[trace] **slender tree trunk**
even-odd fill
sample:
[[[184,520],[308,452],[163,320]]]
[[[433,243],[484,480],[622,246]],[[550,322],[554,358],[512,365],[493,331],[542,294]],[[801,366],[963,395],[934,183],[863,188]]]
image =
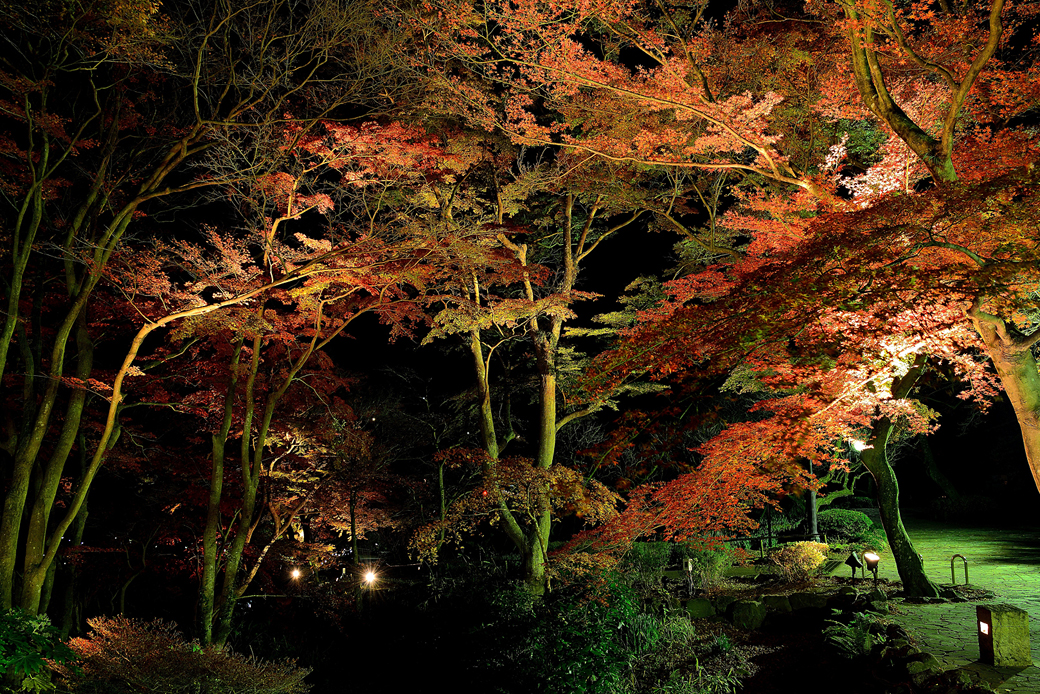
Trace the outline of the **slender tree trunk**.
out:
[[[357,499],[357,493],[356,489],[352,488],[349,495],[349,511],[351,539],[351,547],[353,555],[353,562],[356,567],[360,567],[361,563],[357,538],[356,513]]]
[[[234,536],[227,550],[224,575],[219,598],[215,607],[216,611],[212,636],[212,644],[223,648],[231,630],[231,623],[236,597],[235,593],[243,553],[252,531],[259,471],[255,464],[258,449],[262,451],[262,442],[258,439],[254,449],[253,442],[254,395],[257,375],[259,370],[262,335],[258,332],[254,337],[251,345],[252,353],[244,396],[245,410],[243,418],[240,458],[243,489]]]
[[[38,590],[34,582],[30,581],[24,588],[18,602],[21,608],[31,613],[47,609],[42,595],[49,577],[53,579],[53,572],[50,567],[38,572],[44,558],[48,536],[50,516],[68,457],[78,437],[87,391],[81,388],[71,392],[54,449],[43,467],[40,486],[33,496],[25,538],[24,575],[29,578],[42,574],[43,581]],[[87,330],[85,315],[81,313],[76,330],[77,364],[75,376],[81,380],[86,380],[91,375],[94,347]]]
[[[820,541],[818,526],[817,493],[815,489],[811,489],[808,493],[807,508],[807,512],[808,536],[811,541],[816,542]]]
[[[895,425],[886,417],[875,422],[867,448],[860,453],[860,459],[873,477],[877,486],[877,495],[882,523],[905,591],[912,597],[938,597],[938,588],[925,574],[922,558],[915,548],[902,522],[899,505],[899,490],[898,481],[887,457],[887,445]],[[893,398],[905,398],[923,371],[926,360],[923,356],[919,356],[907,374],[893,382],[891,389]]]
[[[918,437],[918,446],[922,456],[927,474],[932,481],[940,488],[947,499],[953,501],[959,499],[961,495],[948,477],[944,474],[935,461],[931,447],[925,434]]]
[[[212,645],[216,581],[218,570],[218,535],[222,526],[220,510],[224,472],[225,450],[232,423],[239,362],[244,342],[244,335],[240,334],[236,340],[229,367],[229,378],[224,404],[223,417],[220,428],[212,437],[210,490],[208,500],[207,517],[203,535],[203,563],[202,580],[200,588],[200,621],[202,646]]]
[[[474,329],[469,332],[469,346],[477,377],[479,393],[478,414],[484,448],[487,455],[483,472],[493,486],[491,493],[495,495],[498,513],[505,533],[517,548],[523,558],[525,577],[529,572],[528,567],[534,565],[529,559],[529,541],[519,523],[497,491],[497,484],[494,470],[498,463],[499,446],[492,407],[488,367],[478,330]]]
[[[556,374],[554,333],[550,331],[549,335],[535,334],[535,348],[539,373],[539,435],[535,466],[543,470],[550,470],[554,460],[557,431]],[[528,536],[528,545],[525,560],[525,581],[530,592],[535,595],[542,595],[548,587],[546,568],[547,551],[551,528],[551,491],[547,488],[538,489],[535,503],[534,522]]]
[[[62,611],[59,626],[62,638],[67,639],[75,626],[78,631],[80,610],[76,602],[77,585],[79,576],[78,566],[73,562],[68,562],[63,572],[66,577],[62,599]],[[88,510],[87,499],[85,499],[78,511],[73,523],[69,529],[70,546],[77,547],[82,543],[88,517]],[[79,454],[79,477],[83,476],[87,469],[89,461],[87,456],[85,434],[81,431],[78,436]]]

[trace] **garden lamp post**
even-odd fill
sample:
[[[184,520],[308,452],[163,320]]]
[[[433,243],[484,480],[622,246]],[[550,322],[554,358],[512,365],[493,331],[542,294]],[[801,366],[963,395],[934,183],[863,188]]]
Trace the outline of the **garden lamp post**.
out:
[[[880,556],[873,552],[865,552],[863,558],[866,562],[866,568],[872,572],[874,576],[874,587],[877,588],[878,578],[878,565],[880,561]]]
[[[857,568],[862,568],[863,564],[858,555],[853,550],[849,556],[844,563],[852,568],[852,579],[855,580],[855,573]]]

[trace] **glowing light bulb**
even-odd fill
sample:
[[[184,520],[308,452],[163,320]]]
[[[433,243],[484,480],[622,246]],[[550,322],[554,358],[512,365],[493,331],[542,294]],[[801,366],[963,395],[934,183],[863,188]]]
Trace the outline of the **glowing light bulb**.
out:
[[[291,575],[293,579],[297,579],[301,576],[301,572],[298,568],[294,568],[291,573]]]
[[[367,571],[364,577],[366,582],[367,583],[371,584],[375,582],[376,578],[376,574],[372,571]]]

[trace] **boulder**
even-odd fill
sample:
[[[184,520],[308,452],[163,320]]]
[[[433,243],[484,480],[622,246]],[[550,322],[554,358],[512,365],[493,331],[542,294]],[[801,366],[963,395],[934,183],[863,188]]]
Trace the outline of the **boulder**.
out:
[[[789,598],[782,595],[764,595],[761,599],[764,606],[769,610],[780,613],[790,613],[792,609]]]
[[[715,598],[713,601],[713,605],[717,613],[722,614],[726,614],[731,604],[737,600],[734,596],[725,595]]]
[[[792,610],[811,609],[821,609],[827,607],[827,599],[825,595],[813,592],[803,592],[801,593],[795,593],[789,596],[789,600]]]
[[[730,620],[734,626],[740,629],[749,631],[757,629],[761,626],[765,619],[767,614],[767,610],[764,604],[760,601],[746,601],[742,600],[733,603],[729,609]]]
[[[686,601],[685,609],[691,619],[701,619],[715,617],[716,611],[710,600],[706,598],[694,598]]]

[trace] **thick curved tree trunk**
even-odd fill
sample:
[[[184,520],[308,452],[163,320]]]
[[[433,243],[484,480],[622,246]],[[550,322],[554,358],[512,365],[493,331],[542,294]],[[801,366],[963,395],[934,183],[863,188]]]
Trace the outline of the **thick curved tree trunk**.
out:
[[[887,444],[895,425],[886,416],[875,422],[867,448],[860,453],[861,461],[876,481],[881,520],[905,591],[912,597],[938,597],[938,588],[925,574],[922,557],[916,550],[902,522],[899,506],[899,492],[898,481],[887,457]],[[891,388],[892,397],[898,399],[906,397],[922,373],[927,360],[923,355],[919,355],[906,375],[893,381]]]
[[[874,428],[870,443],[874,446],[861,452],[861,460],[873,476],[878,487],[878,499],[881,518],[903,587],[907,594],[914,597],[938,597],[938,588],[926,575],[921,556],[916,550],[902,522],[899,506],[899,486],[894,471],[889,463],[885,450],[893,425],[886,419],[878,423]]]
[[[986,348],[986,353],[991,359],[1007,396],[1014,409],[1020,428],[1027,460],[1035,484],[1040,491],[1040,373],[1031,347],[1040,339],[1040,330],[1027,336],[1020,334],[1013,326],[998,316],[990,315],[979,309],[978,300],[968,313]]]

